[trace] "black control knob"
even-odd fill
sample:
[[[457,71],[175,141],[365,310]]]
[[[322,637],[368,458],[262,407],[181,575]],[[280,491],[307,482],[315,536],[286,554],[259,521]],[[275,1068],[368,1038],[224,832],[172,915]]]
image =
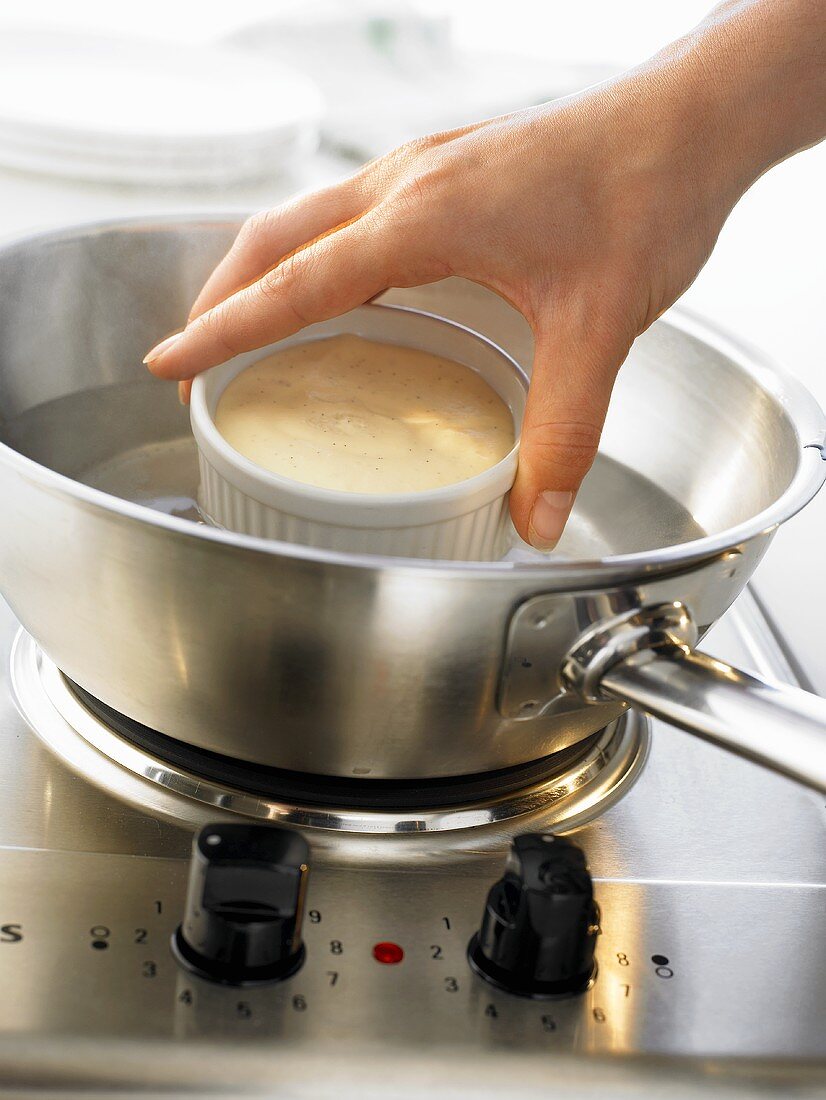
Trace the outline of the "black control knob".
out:
[[[267,825],[230,823],[204,827],[194,840],[184,920],[173,936],[173,950],[180,963],[201,977],[231,985],[247,985],[282,980],[300,968],[306,952],[300,935],[310,849],[302,836],[292,830]]]
[[[583,852],[570,841],[547,834],[524,834],[514,838],[503,876],[489,891],[480,931],[471,940],[468,951],[470,966],[492,985],[515,994],[537,998],[563,996],[583,991],[589,986],[595,970],[594,953],[599,927],[599,912],[593,897],[593,887]]]

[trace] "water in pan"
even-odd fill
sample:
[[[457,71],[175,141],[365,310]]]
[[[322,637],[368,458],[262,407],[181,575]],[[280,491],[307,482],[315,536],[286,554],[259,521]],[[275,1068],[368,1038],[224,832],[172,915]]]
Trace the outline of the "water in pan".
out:
[[[700,537],[704,534],[686,510],[646,479],[608,458],[600,456],[582,490],[567,530],[556,552],[556,557],[569,559],[600,556],[646,549],[652,536],[660,547]],[[198,480],[197,453],[190,437],[181,438],[130,450],[86,471],[81,480],[104,491],[171,514],[203,523],[195,502]],[[506,560],[523,561],[539,560],[542,556],[521,541],[514,531],[512,545]],[[621,528],[617,529],[616,516],[622,516]]]
[[[127,385],[111,386],[58,398],[0,422],[0,438],[29,457],[97,489],[194,522],[202,522],[196,503],[198,480],[197,452],[189,428],[187,411],[180,407],[170,387],[142,381]],[[644,476],[601,454],[580,491],[574,512],[554,557],[562,559],[591,559],[677,544],[702,537],[705,532],[681,504]],[[541,560],[545,557],[522,543],[514,533],[508,560]]]
[[[80,478],[84,483],[108,493],[166,513],[200,523],[204,522],[197,508],[198,466],[196,449],[192,437],[184,436],[177,439],[148,444],[128,450],[90,468]]]

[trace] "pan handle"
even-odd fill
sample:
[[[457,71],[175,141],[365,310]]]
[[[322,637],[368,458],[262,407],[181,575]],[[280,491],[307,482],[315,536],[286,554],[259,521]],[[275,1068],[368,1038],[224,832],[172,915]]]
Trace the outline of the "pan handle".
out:
[[[639,612],[602,626],[571,653],[563,671],[564,680],[589,702],[620,700],[736,754],[826,793],[826,700],[797,688],[768,682],[700,652],[691,652],[687,641],[691,634],[686,610],[680,603]]]

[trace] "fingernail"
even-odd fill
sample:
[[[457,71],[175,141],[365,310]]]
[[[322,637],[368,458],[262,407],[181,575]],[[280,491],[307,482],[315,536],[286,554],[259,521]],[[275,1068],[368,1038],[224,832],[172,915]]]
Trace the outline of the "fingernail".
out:
[[[538,494],[529,523],[529,542],[536,548],[547,552],[554,549],[561,536],[572,507],[574,496],[572,491],[556,491],[548,490]]]
[[[186,382],[182,381],[178,383],[178,398],[181,405],[186,406],[189,401],[189,394]]]
[[[146,365],[153,363],[163,355],[167,349],[178,340],[183,333],[177,332],[166,338],[149,351],[142,361]]]

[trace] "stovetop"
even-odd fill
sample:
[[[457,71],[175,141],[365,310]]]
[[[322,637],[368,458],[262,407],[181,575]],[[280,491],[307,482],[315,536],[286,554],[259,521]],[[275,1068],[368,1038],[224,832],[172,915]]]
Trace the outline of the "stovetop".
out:
[[[227,814],[133,776],[113,784],[113,765],[95,768],[96,750],[87,745],[71,768],[52,754],[23,719],[8,673],[0,681],[0,984],[0,1081],[172,1083],[196,1090],[249,1080],[292,1096],[348,1095],[344,1067],[359,1076],[353,1095],[378,1095],[393,1074],[399,1096],[415,1081],[423,1092],[470,1082],[477,1097],[499,1090],[507,1067],[519,1066],[508,1095],[538,1095],[552,1082],[564,1082],[572,1095],[643,1066],[634,1082],[654,1087],[686,1064],[718,1075],[730,1059],[754,1059],[793,1074],[813,1059],[826,1061],[826,861],[823,799],[801,787],[656,722],[652,724],[649,756],[636,781],[619,800],[569,833],[586,854],[601,912],[597,981],[578,997],[543,1003],[498,992],[470,971],[465,952],[514,834],[547,830],[550,818],[543,810],[503,823],[441,833],[357,835],[310,828],[302,830],[311,850],[303,967],[286,982],[250,990],[214,985],[183,971],[168,948],[182,915],[193,829]],[[792,672],[748,591],[709,636],[713,653],[769,677],[793,680]],[[0,662],[8,670],[18,627],[6,604],[0,604]],[[376,962],[374,945],[389,941],[402,947],[405,959],[395,966]],[[599,1077],[618,1055],[624,1058],[613,1078]]]

